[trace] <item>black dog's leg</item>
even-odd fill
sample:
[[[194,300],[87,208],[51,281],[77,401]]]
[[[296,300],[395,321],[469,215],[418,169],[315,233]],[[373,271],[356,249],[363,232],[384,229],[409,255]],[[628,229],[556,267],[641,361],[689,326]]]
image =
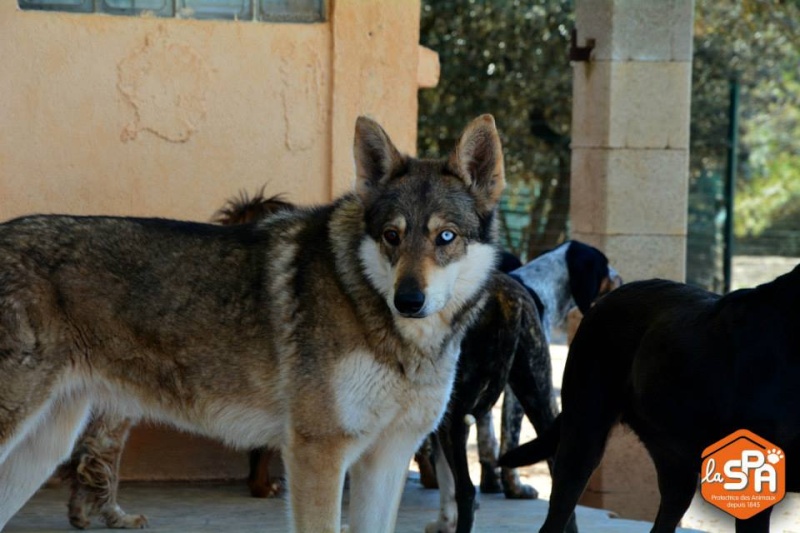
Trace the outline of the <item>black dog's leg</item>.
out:
[[[605,448],[606,440],[614,421],[610,421],[604,431],[590,432],[584,431],[564,417],[559,445],[552,471],[553,477],[553,487],[547,517],[539,533],[563,533],[574,519],[574,510],[592,474],[599,464]]]
[[[770,518],[773,507],[769,507],[756,515],[746,520],[736,519],[735,524],[735,533],[769,533],[770,527]]]
[[[678,462],[664,458],[658,451],[647,448],[656,466],[659,490],[661,497],[659,509],[651,532],[673,533],[690,505],[697,486],[697,469],[691,467],[691,463]]]
[[[447,441],[442,443],[441,449],[444,453],[453,475],[455,487],[455,496],[457,504],[458,515],[456,533],[471,533],[476,509],[475,495],[476,491],[469,474],[469,468],[467,456],[467,440],[469,429],[466,424],[463,416],[456,415],[450,422],[449,432],[445,435],[439,435]]]
[[[437,521],[428,524],[425,529],[426,533],[470,533],[474,522],[475,502],[475,489],[469,476],[466,446],[468,427],[464,421],[463,413],[451,413],[453,417],[444,421],[432,438],[436,465],[436,472],[440,493],[440,513]]]
[[[552,371],[548,347],[536,336],[525,335],[521,338],[517,353],[508,380],[510,388],[516,393],[519,399],[516,403],[521,405],[525,413],[540,437],[549,431],[555,422],[557,409],[553,396],[552,377]],[[559,529],[552,529],[561,533],[577,533],[577,527],[573,510],[574,504]],[[549,458],[548,464],[554,484],[556,479],[554,468],[555,459]]]

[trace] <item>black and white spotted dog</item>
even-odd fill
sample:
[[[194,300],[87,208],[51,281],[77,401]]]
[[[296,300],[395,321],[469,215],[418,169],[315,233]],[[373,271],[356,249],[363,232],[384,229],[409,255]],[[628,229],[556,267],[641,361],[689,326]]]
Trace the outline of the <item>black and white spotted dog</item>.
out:
[[[536,302],[539,311],[546,342],[550,344],[553,332],[564,329],[569,311],[576,307],[585,314],[596,299],[622,284],[618,273],[609,265],[607,258],[599,249],[575,240],[568,241],[513,271],[509,275],[524,286]],[[477,421],[478,445],[481,468],[481,491],[488,493],[503,491],[508,498],[521,499],[535,499],[539,494],[534,488],[521,483],[516,469],[503,468],[500,479],[497,470],[498,443],[493,431],[491,410]],[[502,454],[518,445],[523,411],[510,388],[506,387],[504,395],[500,448]]]

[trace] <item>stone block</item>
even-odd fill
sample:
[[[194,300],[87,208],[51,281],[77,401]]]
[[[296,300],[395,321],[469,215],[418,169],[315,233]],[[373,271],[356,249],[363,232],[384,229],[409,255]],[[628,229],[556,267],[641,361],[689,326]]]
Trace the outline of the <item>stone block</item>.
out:
[[[624,426],[617,426],[610,435],[602,461],[589,483],[579,503],[585,505],[609,510],[624,518],[651,521],[655,520],[660,499],[655,468],[647,451],[633,432]]]
[[[593,62],[574,64],[573,96],[572,148],[589,147],[605,147],[667,149],[688,149],[691,82],[691,62]]]
[[[584,0],[576,2],[576,24],[579,46],[584,46],[586,39],[595,39],[595,47],[591,56],[593,61],[691,61],[692,54],[693,0]]]
[[[688,151],[684,150],[574,149],[572,155],[571,208],[570,216],[573,230],[594,233],[627,234],[685,235],[687,219]]]
[[[427,88],[433,88],[438,85],[440,77],[440,62],[438,53],[432,49],[419,45],[418,48],[418,59],[417,84],[420,89]]]
[[[625,282],[654,278],[670,279],[677,281],[685,281],[686,259],[686,249],[685,236],[673,235],[606,235],[599,233],[586,233],[572,230],[571,237],[597,247],[607,255],[611,264],[617,269]]]

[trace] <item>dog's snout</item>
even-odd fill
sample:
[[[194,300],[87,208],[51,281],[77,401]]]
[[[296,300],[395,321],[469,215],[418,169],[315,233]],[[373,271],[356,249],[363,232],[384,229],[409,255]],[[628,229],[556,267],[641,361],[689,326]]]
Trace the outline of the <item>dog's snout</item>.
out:
[[[423,308],[425,301],[425,295],[420,288],[416,280],[412,278],[404,278],[399,284],[395,293],[394,300],[395,307],[401,314],[408,315],[413,315],[417,313]]]

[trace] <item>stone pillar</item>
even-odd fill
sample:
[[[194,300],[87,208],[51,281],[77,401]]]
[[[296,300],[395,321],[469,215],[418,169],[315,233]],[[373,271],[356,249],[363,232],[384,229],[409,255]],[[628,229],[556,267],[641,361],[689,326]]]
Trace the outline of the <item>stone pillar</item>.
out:
[[[576,0],[577,46],[585,46],[590,38],[595,42],[588,62],[574,62],[571,206],[572,237],[602,248],[626,281],[658,277],[683,281],[685,274],[692,43],[693,33],[693,0]],[[658,504],[658,492],[653,464],[636,438],[628,431],[618,431],[612,436],[602,465],[592,481],[583,502],[608,508],[626,517],[654,520]]]
[[[354,186],[353,135],[357,116],[364,114],[378,121],[401,152],[413,153],[416,147],[418,98],[418,65],[421,53],[419,47],[421,0],[386,1],[382,0],[336,0],[331,3],[332,53],[331,152],[331,197],[352,191]]]

